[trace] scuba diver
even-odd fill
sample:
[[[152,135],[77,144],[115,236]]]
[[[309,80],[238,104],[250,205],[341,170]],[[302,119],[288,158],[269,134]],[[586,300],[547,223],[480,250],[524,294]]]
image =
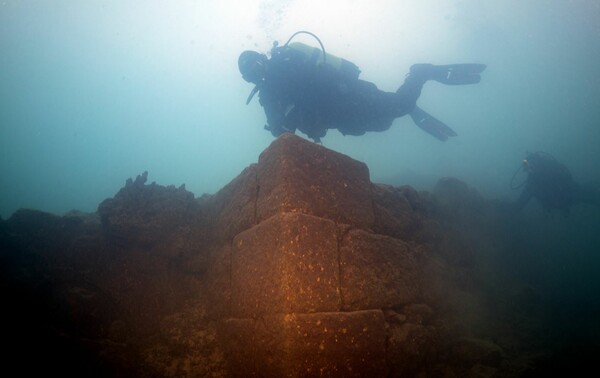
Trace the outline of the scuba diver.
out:
[[[409,114],[417,126],[442,141],[457,135],[451,128],[419,108],[416,104],[424,84],[431,79],[447,85],[475,84],[481,80],[480,74],[487,66],[483,64],[458,64],[448,65],[416,64],[412,66],[402,85],[395,93],[381,91],[373,83],[359,79],[360,70],[355,64],[325,52],[325,48],[317,36],[307,31],[300,31],[293,34],[282,47],[274,42],[270,59],[264,54],[248,50],[241,53],[238,60],[238,66],[244,80],[255,85],[247,100],[247,105],[257,92],[267,119],[266,129],[276,137],[285,132],[294,133],[299,130],[318,143],[325,136],[328,129],[338,129],[343,135],[362,135],[368,131],[384,131],[389,129],[394,119]],[[295,36],[302,33],[315,37],[321,48],[312,48],[299,42],[290,43]]]
[[[544,152],[536,152],[532,153],[528,153],[520,168],[515,173],[511,181],[511,188],[516,189],[524,187],[515,205],[519,210],[525,207],[534,196],[546,212],[557,210],[562,212],[565,216],[569,214],[570,207],[576,203],[600,204],[600,192],[597,185],[591,184],[581,185],[574,181],[570,172],[566,166],[560,163],[553,157],[549,154]],[[527,173],[527,178],[523,183],[517,186],[513,186],[515,178],[520,171]]]

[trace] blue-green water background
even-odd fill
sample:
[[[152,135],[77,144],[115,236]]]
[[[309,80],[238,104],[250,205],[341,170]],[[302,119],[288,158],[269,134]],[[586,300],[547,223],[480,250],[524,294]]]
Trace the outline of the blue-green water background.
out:
[[[481,84],[472,86],[448,87],[434,82],[426,84],[419,105],[454,128],[460,136],[443,144],[415,127],[408,117],[397,120],[389,131],[347,138],[332,130],[322,144],[368,164],[373,182],[410,185],[429,190],[439,177],[456,176],[489,198],[514,199],[518,193],[510,190],[509,180],[527,151],[546,150],[568,166],[578,181],[600,181],[600,105],[600,3],[594,0],[464,1],[201,1],[0,1],[0,215],[5,219],[23,206],[60,214],[75,209],[91,213],[103,199],[113,196],[128,178],[149,170],[149,179],[163,185],[184,185],[196,195],[215,192],[253,162],[273,139],[263,128],[264,115],[256,100],[249,106],[243,105],[252,86],[242,80],[237,69],[237,57],[244,48],[268,52],[273,40],[285,41],[293,32],[303,29],[318,34],[329,52],[349,59],[361,67],[363,78],[390,92],[398,88],[412,63],[425,62],[437,63],[478,62],[489,64]]]
[[[283,43],[296,30],[309,30],[319,35],[328,51],[358,64],[363,79],[376,83],[382,90],[395,91],[412,64],[424,62],[439,64],[471,62],[488,64],[479,85],[450,87],[434,82],[426,84],[418,104],[456,130],[459,135],[443,144],[417,128],[407,116],[397,120],[389,131],[351,138],[332,131],[322,140],[325,146],[368,164],[372,181],[431,190],[439,178],[451,175],[467,183],[492,204],[515,200],[519,193],[510,189],[511,178],[528,151],[547,151],[568,167],[578,182],[600,182],[600,2],[596,0],[412,0],[196,1],[0,0],[0,215],[4,220],[21,207],[62,214],[71,210],[94,212],[102,200],[114,196],[128,179],[148,170],[150,180],[162,185],[184,185],[197,196],[217,191],[253,163],[274,138],[262,128],[266,119],[256,99],[248,106],[244,105],[252,86],[242,80],[237,67],[238,54],[247,48],[267,52],[275,39]],[[522,215],[502,220],[493,212],[455,226],[473,240],[481,279],[471,278],[494,299],[486,304],[502,317],[501,309],[514,309],[513,320],[524,310],[537,319],[521,333],[548,348],[592,346],[595,357],[600,346],[600,208],[589,205],[574,205],[570,217],[545,213],[533,201]],[[522,329],[507,321],[514,334]],[[481,231],[470,228],[481,219]],[[301,41],[315,43],[304,35]]]

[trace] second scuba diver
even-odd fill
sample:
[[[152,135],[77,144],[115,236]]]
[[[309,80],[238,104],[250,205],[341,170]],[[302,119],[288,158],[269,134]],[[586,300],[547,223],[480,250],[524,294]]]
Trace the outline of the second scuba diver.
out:
[[[511,188],[516,189],[524,187],[515,205],[517,209],[523,209],[533,197],[538,201],[546,212],[557,210],[563,213],[563,215],[568,215],[571,206],[578,203],[600,204],[600,192],[597,185],[590,183],[582,185],[574,181],[568,168],[559,162],[549,153],[541,152],[528,153],[520,168],[515,173],[511,182]],[[522,170],[527,174],[527,178],[522,184],[515,186],[513,184],[517,175]]]

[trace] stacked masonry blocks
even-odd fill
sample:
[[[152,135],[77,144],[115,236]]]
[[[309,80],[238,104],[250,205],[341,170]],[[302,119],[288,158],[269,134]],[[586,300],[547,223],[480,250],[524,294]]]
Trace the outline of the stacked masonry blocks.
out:
[[[283,135],[261,154],[258,164],[251,166],[217,194],[218,212],[216,224],[224,244],[214,268],[213,290],[217,295],[216,308],[221,319],[219,333],[229,366],[230,374],[234,376],[383,376],[387,374],[385,309],[419,302],[421,291],[419,258],[417,252],[402,240],[373,232],[376,214],[368,168],[362,163],[292,135]]]

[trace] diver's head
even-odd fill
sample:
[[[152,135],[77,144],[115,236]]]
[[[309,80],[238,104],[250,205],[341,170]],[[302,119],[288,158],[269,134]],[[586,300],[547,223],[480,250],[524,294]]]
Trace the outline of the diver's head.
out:
[[[542,151],[535,152],[527,152],[526,158],[523,161],[523,165],[525,172],[530,173],[539,170],[539,167],[542,166],[550,161],[554,160],[552,156]]]
[[[251,83],[258,84],[265,77],[267,60],[268,62],[267,56],[254,51],[246,50],[240,54],[238,61],[238,66],[244,80]]]

